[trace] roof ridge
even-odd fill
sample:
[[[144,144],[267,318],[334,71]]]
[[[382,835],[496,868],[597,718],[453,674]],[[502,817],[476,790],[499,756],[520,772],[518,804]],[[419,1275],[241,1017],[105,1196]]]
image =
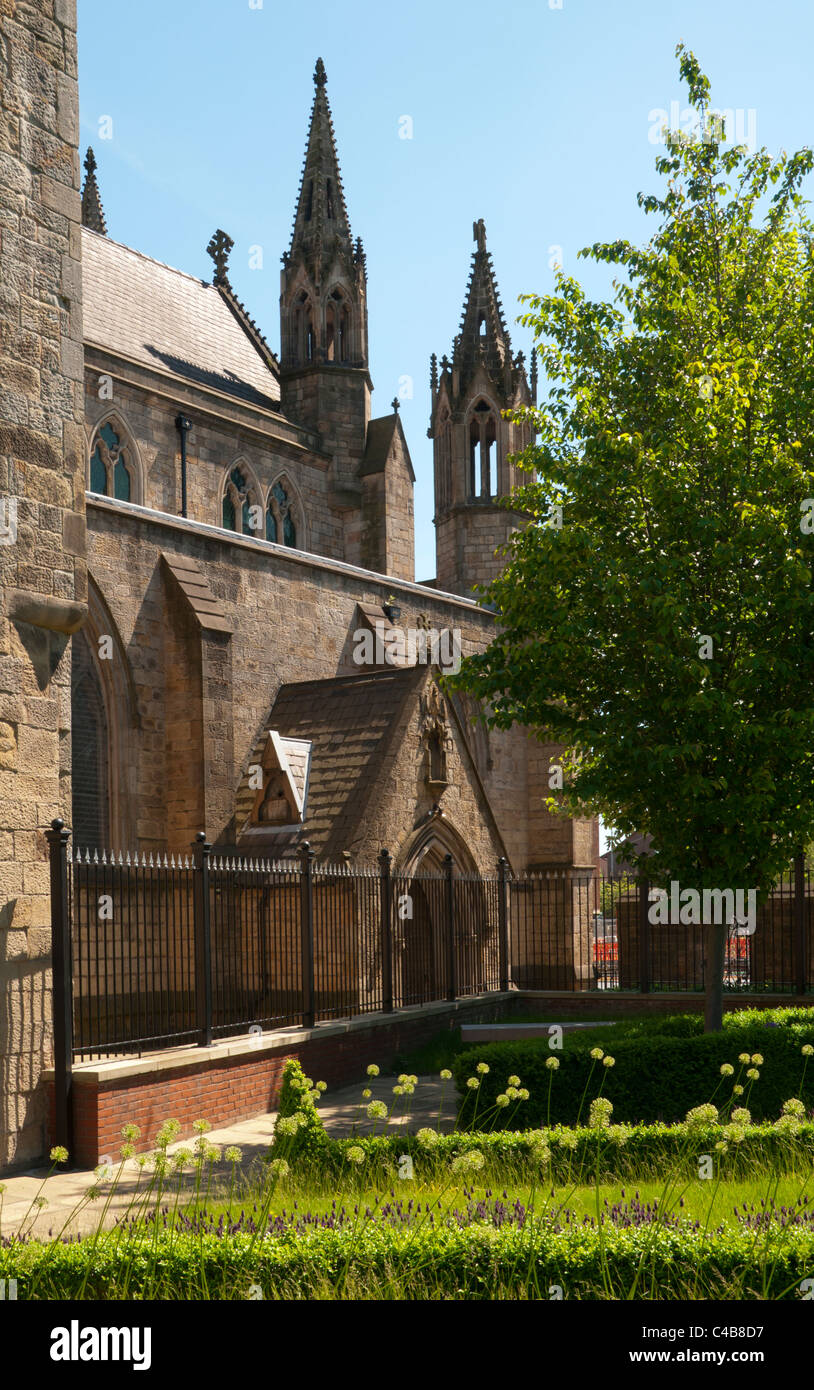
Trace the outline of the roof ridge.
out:
[[[380,681],[386,678],[397,678],[404,677],[409,673],[414,673],[421,668],[422,663],[417,663],[413,666],[407,666],[393,667],[381,670],[361,670],[357,673],[312,679],[307,681],[289,681],[281,683],[275,701],[284,689],[302,689],[307,686],[324,686],[330,684],[346,684],[355,683],[364,679],[376,681]]]
[[[139,259],[168,270],[174,274],[191,281],[201,287],[208,289],[218,288],[209,281],[173,266],[124,243],[118,241],[109,235],[104,235],[89,227],[82,225],[82,233],[93,237],[108,246],[113,246],[126,251]]]

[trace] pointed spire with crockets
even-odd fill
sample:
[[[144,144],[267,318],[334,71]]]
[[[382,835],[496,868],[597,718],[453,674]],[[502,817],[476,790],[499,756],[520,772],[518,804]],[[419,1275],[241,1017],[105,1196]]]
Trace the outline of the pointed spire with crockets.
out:
[[[84,166],[87,174],[82,192],[82,225],[103,235],[107,235],[107,231],[96,174],[97,162],[93,151],[90,146],[87,151]]]
[[[460,371],[462,384],[471,377],[478,363],[482,362],[492,379],[502,382],[508,365],[512,364],[511,341],[506,326],[490,253],[486,249],[485,222],[481,219],[472,225],[475,245],[459,333],[454,343],[453,364]]]
[[[319,284],[322,269],[327,267],[338,251],[352,263],[354,259],[354,248],[342,185],[331,114],[326,91],[327,78],[323,60],[318,58],[314,74],[315,91],[305,158],[301,180],[288,259],[292,259],[301,251],[315,281]]]

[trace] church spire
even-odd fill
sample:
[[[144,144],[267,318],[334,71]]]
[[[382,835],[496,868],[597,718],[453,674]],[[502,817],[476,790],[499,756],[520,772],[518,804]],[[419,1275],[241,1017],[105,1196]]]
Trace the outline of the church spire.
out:
[[[463,386],[471,378],[480,362],[484,365],[490,377],[497,383],[503,384],[512,365],[511,341],[505,322],[491,256],[486,247],[486,233],[483,219],[479,219],[473,226],[473,238],[476,243],[476,249],[473,254],[459,334],[455,340],[453,352],[453,366],[458,369]]]
[[[352,265],[354,258],[354,247],[342,185],[333,126],[326,88],[327,78],[323,60],[318,58],[314,72],[315,92],[290,248],[285,261],[293,260],[298,252],[302,254],[314,279],[320,283],[323,270],[328,269],[338,252]]]
[[[92,148],[88,147],[84,164],[86,175],[85,183],[82,192],[82,225],[103,235],[108,235],[96,175],[97,162]]]

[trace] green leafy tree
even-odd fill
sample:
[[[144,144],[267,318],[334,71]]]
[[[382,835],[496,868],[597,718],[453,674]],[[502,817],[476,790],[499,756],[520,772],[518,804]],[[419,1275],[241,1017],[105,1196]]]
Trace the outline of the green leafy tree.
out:
[[[538,409],[518,413],[532,422],[539,438],[517,460],[535,476],[512,496],[531,519],[509,542],[507,567],[484,594],[498,614],[498,633],[488,649],[466,661],[454,683],[482,700],[492,727],[522,723],[562,742],[567,779],[558,806],[572,816],[602,814],[621,837],[620,853],[636,864],[623,841],[636,830],[653,836],[646,872],[655,884],[766,891],[800,846],[814,838],[814,542],[806,499],[814,497],[814,288],[812,232],[799,189],[813,162],[810,150],[779,158],[726,145],[720,119],[711,111],[709,84],[693,55],[679,45],[680,70],[698,123],[696,133],[668,132],[656,167],[667,183],[661,197],[639,195],[640,206],[660,219],[656,235],[641,249],[623,241],[595,245],[580,254],[621,267],[613,303],[590,302],[575,279],[559,273],[555,295],[523,297],[547,378],[547,397]],[[707,927],[707,1029],[720,1028],[725,930]]]

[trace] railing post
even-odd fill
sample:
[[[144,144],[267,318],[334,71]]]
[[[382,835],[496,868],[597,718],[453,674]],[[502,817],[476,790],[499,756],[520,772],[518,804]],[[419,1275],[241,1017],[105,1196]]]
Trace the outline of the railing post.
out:
[[[72,1061],[73,1051],[73,1004],[70,903],[68,875],[68,842],[70,834],[61,819],[54,819],[45,835],[49,845],[52,972],[52,1007],[54,1059],[55,1119],[54,1143],[66,1148],[73,1162]]]
[[[508,992],[510,983],[509,979],[510,971],[508,920],[507,900],[508,886],[508,874],[509,864],[503,855],[498,862],[499,886],[499,987],[501,992]]]
[[[793,956],[796,994],[804,994],[806,990],[806,907],[805,856],[803,852],[795,856],[794,863]]]
[[[448,979],[447,1000],[452,1002],[457,996],[455,937],[455,902],[454,877],[454,861],[451,854],[446,854],[444,862],[446,877],[448,943]]]
[[[388,849],[383,848],[379,856],[380,878],[380,902],[382,981],[382,1008],[385,1013],[393,1012],[392,932],[392,899],[391,856]]]
[[[650,993],[650,940],[649,901],[650,881],[646,878],[639,878],[639,885],[639,988],[641,993]]]
[[[211,947],[211,923],[209,861],[211,850],[204,831],[199,831],[193,844],[195,872],[194,893],[195,960],[196,966],[196,1012],[200,1046],[211,1046],[213,1039]]]
[[[301,931],[302,1002],[303,1027],[313,1027],[315,1022],[314,986],[313,879],[312,865],[315,855],[307,840],[300,848],[301,877],[300,881],[301,903],[300,919]]]

